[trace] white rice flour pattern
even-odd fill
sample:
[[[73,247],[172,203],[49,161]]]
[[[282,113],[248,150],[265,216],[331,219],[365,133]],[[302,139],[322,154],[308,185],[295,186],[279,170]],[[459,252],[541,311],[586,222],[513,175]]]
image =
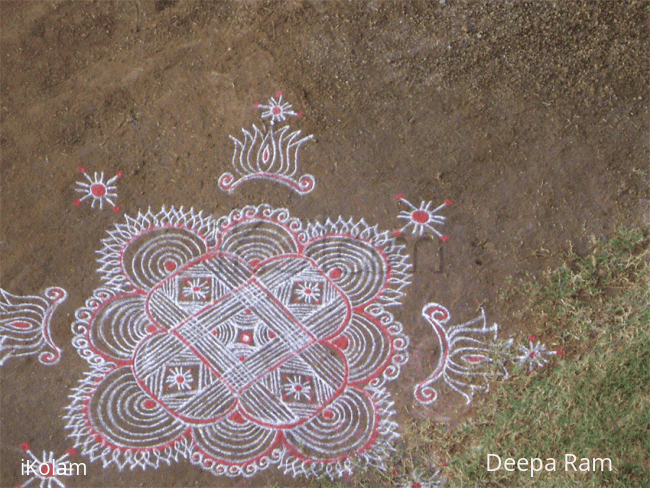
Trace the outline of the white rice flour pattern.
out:
[[[81,453],[108,466],[147,468],[185,459],[217,475],[250,476],[273,465],[294,476],[339,476],[353,471],[353,467],[373,465],[382,468],[396,434],[393,405],[384,383],[397,377],[407,358],[408,338],[385,307],[398,305],[411,275],[407,256],[390,235],[360,221],[341,220],[304,225],[286,210],[262,206],[239,209],[216,221],[199,213],[173,209],[142,213],[115,226],[103,241],[99,271],[104,283],[76,314],[73,344],[91,368],[73,392],[66,416],[68,429]]]
[[[497,323],[488,328],[484,312],[477,318],[465,323],[449,327],[450,314],[446,308],[436,303],[429,303],[423,307],[422,315],[432,327],[439,342],[439,357],[436,367],[426,380],[416,385],[414,389],[415,398],[421,403],[427,405],[436,401],[439,392],[433,387],[443,383],[464,397],[469,405],[476,391],[489,392],[488,376],[491,372],[490,365],[494,363],[499,366],[500,373],[506,380],[509,375],[503,364],[503,357],[496,345],[498,329]]]
[[[34,296],[16,296],[0,288],[0,367],[8,359],[12,357],[20,357],[38,354],[39,360],[42,364],[51,365],[58,363],[60,359],[61,350],[55,345],[52,339],[50,325],[55,309],[68,297],[66,292],[63,288],[52,287],[45,290],[44,297]],[[49,346],[52,351],[45,350]]]
[[[396,197],[399,203],[406,207],[406,210],[401,210],[396,218],[406,221],[405,225],[400,229],[394,232],[394,236],[401,236],[404,232],[408,230],[414,235],[421,237],[425,234],[434,235],[444,242],[448,240],[448,236],[441,233],[435,226],[440,226],[444,224],[446,217],[439,215],[439,212],[452,204],[452,200],[446,200],[436,208],[432,208],[434,204],[430,201],[426,202],[422,201],[419,207],[417,207],[408,201],[403,194],[397,194]]]
[[[31,451],[29,443],[23,443],[20,447],[24,450],[29,457],[21,463],[21,474],[30,477],[23,483],[15,488],[27,488],[30,486],[42,488],[65,488],[65,483],[59,478],[73,476],[79,474],[85,475],[87,473],[78,473],[79,465],[71,462],[68,458],[77,454],[76,450],[72,448],[68,449],[65,453],[57,458],[52,450],[51,452],[43,451],[40,459]]]
[[[305,174],[296,179],[298,171],[298,154],[299,148],[314,136],[300,137],[301,130],[291,131],[288,124],[276,130],[274,127],[277,122],[285,121],[288,116],[301,116],[301,112],[295,113],[288,103],[282,103],[282,92],[277,92],[278,101],[271,97],[267,105],[256,104],[257,108],[264,110],[261,117],[270,119],[269,127],[263,131],[253,124],[252,131],[242,129],[244,137],[242,141],[230,135],[235,145],[232,162],[234,170],[238,177],[228,172],[221,175],[218,183],[221,190],[231,193],[242,183],[254,179],[264,179],[282,184],[303,195],[310,193],[315,187],[315,178],[309,174]]]
[[[565,352],[561,349],[551,350],[547,350],[546,345],[536,341],[534,335],[529,335],[528,338],[529,343],[528,347],[523,345],[518,346],[518,352],[508,354],[507,358],[521,366],[526,365],[528,374],[531,374],[536,368],[540,368],[547,364],[550,356],[562,356]],[[513,342],[512,340],[508,343],[509,347]]]
[[[92,209],[98,204],[101,211],[105,202],[110,205],[115,212],[119,212],[122,208],[113,201],[117,196],[117,188],[115,184],[123,175],[122,171],[117,171],[116,175],[104,182],[104,173],[99,174],[95,172],[93,178],[87,175],[85,168],[80,166],[76,170],[83,175],[87,181],[78,181],[76,191],[84,194],[81,198],[77,199],[73,202],[75,206],[80,206],[84,200],[90,199]]]

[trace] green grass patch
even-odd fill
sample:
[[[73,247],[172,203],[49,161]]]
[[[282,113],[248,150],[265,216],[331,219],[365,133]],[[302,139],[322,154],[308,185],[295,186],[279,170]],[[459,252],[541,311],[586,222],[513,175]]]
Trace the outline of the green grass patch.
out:
[[[591,255],[581,258],[569,253],[563,257],[565,264],[548,274],[546,283],[529,284],[523,288],[530,298],[529,314],[543,325],[539,333],[558,336],[569,353],[567,359],[555,361],[552,368],[530,376],[519,374],[501,386],[479,406],[476,417],[451,432],[439,426],[432,426],[435,440],[446,445],[452,454],[445,474],[456,484],[466,486],[650,486],[650,282],[649,241],[642,231],[621,229],[612,239],[598,246]],[[541,471],[531,478],[529,472],[487,471],[487,453],[497,454],[501,457],[556,459],[556,472]],[[611,458],[613,471],[602,471],[591,463],[589,471],[579,471],[581,458]],[[575,454],[577,472],[565,464],[565,454]]]
[[[407,476],[415,470],[427,474],[433,465],[440,465],[448,486],[495,487],[517,486],[650,487],[650,240],[642,231],[621,229],[613,238],[600,244],[589,256],[579,257],[570,252],[560,256],[565,264],[549,273],[542,282],[520,283],[512,287],[529,300],[526,314],[528,321],[540,325],[535,335],[560,344],[567,354],[531,375],[511,367],[513,374],[507,382],[496,383],[491,394],[475,401],[469,419],[454,428],[431,422],[413,422],[405,427],[402,438],[386,472],[371,470],[344,482],[329,485],[359,487],[394,486],[396,473]],[[530,471],[487,471],[488,453],[499,455],[504,462],[506,458],[526,458],[555,459],[555,472],[539,471],[532,478]],[[595,458],[610,458],[613,471],[602,470],[590,461]],[[565,469],[565,454],[576,455],[575,472],[570,465]],[[580,471],[582,457],[590,460],[589,471]]]

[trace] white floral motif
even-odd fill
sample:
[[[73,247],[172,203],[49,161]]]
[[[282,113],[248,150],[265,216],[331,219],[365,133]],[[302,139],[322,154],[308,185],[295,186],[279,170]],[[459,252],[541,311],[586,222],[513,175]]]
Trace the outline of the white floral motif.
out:
[[[481,316],[468,322],[450,327],[446,326],[451,316],[446,308],[436,303],[430,303],[424,306],[422,314],[432,327],[439,342],[439,359],[436,367],[426,380],[416,385],[414,391],[414,395],[419,402],[425,404],[431,404],[438,398],[438,391],[432,386],[439,382],[443,382],[452,389],[465,397],[467,405],[471,402],[475,391],[489,392],[488,376],[490,372],[488,367],[491,363],[495,363],[501,367],[500,375],[507,379],[509,375],[503,364],[503,358],[496,351],[495,347],[498,329],[497,323],[488,328],[483,310]],[[473,383],[472,378],[479,379],[479,384]]]
[[[408,339],[386,308],[398,304],[411,275],[407,257],[392,237],[361,221],[328,221],[305,226],[286,211],[263,205],[236,210],[216,221],[194,212],[174,209],[142,213],[115,226],[104,241],[99,261],[103,284],[76,314],[73,344],[91,369],[72,393],[66,416],[69,433],[84,456],[120,467],[149,467],[186,459],[217,475],[250,476],[273,465],[294,476],[341,476],[359,466],[383,466],[397,436],[393,405],[385,383],[396,378],[407,358]],[[183,285],[207,283],[200,307],[187,303]],[[295,301],[296,282],[318,291],[308,307]]]
[[[187,370],[187,372],[180,367],[170,368],[169,374],[166,379],[166,381],[168,388],[175,387],[181,390],[192,390],[192,380],[191,371]]]
[[[79,181],[75,184],[79,187],[75,190],[85,194],[82,198],[75,200],[74,204],[78,206],[86,199],[91,198],[91,208],[95,208],[96,203],[99,203],[100,210],[103,209],[104,202],[108,203],[112,206],[114,211],[119,211],[120,207],[114,204],[113,199],[117,198],[117,188],[115,185],[118,179],[122,177],[122,172],[119,170],[115,176],[104,182],[104,173],[99,174],[95,172],[93,178],[88,175],[83,167],[77,169],[86,178],[87,182]]]
[[[255,107],[258,108],[263,109],[262,118],[270,118],[272,125],[278,122],[285,121],[287,116],[295,116],[299,117],[303,114],[300,112],[297,113],[292,110],[292,106],[288,103],[282,103],[283,92],[279,91],[275,94],[278,99],[270,98],[267,105],[256,104]]]
[[[532,335],[528,336],[529,346],[518,346],[518,352],[511,352],[515,339],[497,341],[498,326],[487,327],[484,311],[477,319],[451,327],[447,326],[450,316],[447,309],[435,303],[428,303],[423,309],[422,314],[432,327],[439,343],[439,356],[437,366],[426,380],[416,385],[414,392],[417,401],[426,405],[432,404],[438,397],[438,391],[432,386],[444,383],[452,389],[464,396],[469,405],[475,391],[489,392],[489,377],[499,376],[506,381],[510,374],[505,366],[512,361],[521,366],[527,365],[529,375],[536,368],[548,363],[550,356],[561,356],[565,353],[561,348],[550,351]],[[477,378],[482,384],[474,384],[472,378]]]
[[[243,140],[230,136],[235,145],[232,161],[234,173],[227,172],[222,174],[219,179],[218,184],[221,190],[231,193],[242,183],[250,180],[261,179],[282,184],[303,195],[310,193],[315,187],[315,178],[309,174],[304,174],[298,178],[298,155],[300,147],[306,142],[314,138],[310,135],[301,138],[301,130],[290,131],[290,125],[285,125],[276,130],[273,125],[279,121],[284,121],[287,115],[300,116],[300,112],[296,113],[292,110],[290,105],[281,103],[282,93],[278,92],[279,100],[269,99],[269,105],[255,105],[266,110],[261,118],[272,118],[269,127],[261,130],[254,124],[252,130],[241,129],[244,135]]]
[[[302,381],[297,375],[292,377],[287,377],[287,382],[283,387],[283,391],[285,395],[289,396],[293,395],[293,397],[296,401],[300,401],[304,395],[307,400],[310,398],[311,388],[310,381],[308,380]]]
[[[186,283],[184,283],[184,288],[182,294],[184,298],[201,299],[205,299],[209,290],[209,286],[206,281],[202,281],[198,278],[195,279],[188,279]]]
[[[399,194],[395,197],[402,203],[406,205],[410,210],[401,210],[396,218],[408,221],[401,229],[394,233],[398,236],[411,227],[413,227],[412,232],[415,236],[422,237],[425,232],[438,236],[442,241],[447,241],[448,237],[437,230],[434,225],[443,225],[446,217],[437,214],[438,212],[452,204],[451,200],[447,200],[441,205],[432,210],[433,202],[421,202],[420,207],[416,207],[403,197],[405,195]]]
[[[539,341],[535,342],[535,337],[531,335],[528,336],[529,346],[520,345],[518,348],[519,353],[511,356],[510,358],[519,365],[522,366],[527,364],[529,374],[533,372],[535,368],[540,368],[549,362],[549,356],[562,355],[563,353],[562,349],[548,351],[545,344],[541,344]]]
[[[66,485],[59,478],[63,476],[67,477],[75,475],[85,475],[85,472],[77,472],[81,464],[73,464],[65,459],[78,453],[72,448],[68,449],[65,454],[58,457],[54,457],[54,452],[43,451],[41,460],[31,451],[28,443],[22,443],[21,447],[31,459],[23,462],[23,469],[30,478],[17,488],[25,488],[34,481],[39,488],[65,488]]]
[[[59,363],[61,350],[53,342],[50,329],[52,317],[56,309],[67,297],[67,293],[63,288],[52,287],[44,291],[44,298],[37,296],[16,296],[0,288],[0,367],[8,359],[12,357],[20,357],[38,354],[39,360],[42,364],[51,365]],[[53,351],[43,350],[49,346]]]
[[[321,292],[319,283],[314,283],[306,282],[304,283],[297,283],[297,290],[296,290],[298,298],[299,299],[306,303],[319,302]]]

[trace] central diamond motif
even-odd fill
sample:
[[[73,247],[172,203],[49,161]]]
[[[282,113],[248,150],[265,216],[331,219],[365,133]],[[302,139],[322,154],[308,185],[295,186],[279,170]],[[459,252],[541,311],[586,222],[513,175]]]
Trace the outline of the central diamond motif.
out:
[[[351,316],[351,305],[345,294],[310,260],[304,257],[282,257],[270,259],[254,267],[231,256],[214,253],[205,255],[167,277],[149,292],[145,307],[158,329],[140,344],[134,355],[134,374],[139,383],[152,398],[166,407],[174,416],[191,423],[212,422],[229,415],[238,407],[242,416],[258,424],[282,428],[293,427],[311,418],[333,401],[346,386],[348,366],[344,354],[328,341],[336,338],[347,326]],[[308,377],[311,403],[305,403],[301,384],[293,385],[300,390],[286,395],[286,378],[297,375]],[[204,293],[199,306],[185,307],[184,295],[188,284],[198,288],[197,283],[211,283],[199,289]],[[296,299],[295,284],[309,283],[318,293],[318,300],[306,304]],[[174,365],[190,366],[197,372],[196,380],[190,385],[190,378],[180,377],[182,383],[174,383],[176,373],[168,373]]]

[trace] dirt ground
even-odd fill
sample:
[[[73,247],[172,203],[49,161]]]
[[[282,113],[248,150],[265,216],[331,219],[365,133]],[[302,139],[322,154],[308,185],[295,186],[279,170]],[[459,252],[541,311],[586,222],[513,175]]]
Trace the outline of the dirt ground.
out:
[[[490,322],[498,322],[502,337],[539,332],[543,325],[517,320],[520,304],[500,298],[511,279],[539,277],[557,262],[548,254],[569,248],[582,255],[619,225],[650,227],[649,70],[648,1],[535,2],[515,1],[364,2],[286,1],[245,2],[151,1],[0,1],[2,74],[1,93],[2,129],[0,279],[2,288],[16,295],[34,295],[51,286],[63,287],[70,294],[53,319],[53,337],[64,353],[58,366],[44,367],[34,357],[10,359],[2,369],[0,485],[15,486],[26,480],[20,474],[21,442],[29,442],[35,451],[62,451],[71,446],[62,419],[70,390],[88,367],[71,345],[73,314],[100,284],[95,253],[110,226],[141,209],[183,205],[218,217],[243,206],[264,203],[285,208],[304,221],[351,216],[393,231],[401,226],[395,194],[402,193],[410,202],[452,200],[443,232],[450,235],[440,254],[435,243],[427,252],[418,251],[417,269],[402,307],[393,311],[411,339],[409,362],[392,386],[399,422],[415,419],[453,420],[465,411],[462,399],[452,396],[428,409],[415,402],[411,390],[430,373],[435,361],[435,340],[420,313],[425,302],[445,304],[457,322],[473,319],[483,306]],[[218,188],[219,175],[232,169],[233,137],[261,119],[253,103],[264,103],[279,90],[302,118],[291,120],[291,126],[315,137],[301,148],[299,169],[316,177],[316,190],[305,196],[266,181],[250,181],[229,195]],[[88,478],[69,478],[70,486],[131,487],[297,485],[272,468],[250,480],[221,479],[183,462],[155,470],[120,471],[90,463]],[[124,172],[117,185],[119,212],[74,204],[79,166],[108,175]]]

